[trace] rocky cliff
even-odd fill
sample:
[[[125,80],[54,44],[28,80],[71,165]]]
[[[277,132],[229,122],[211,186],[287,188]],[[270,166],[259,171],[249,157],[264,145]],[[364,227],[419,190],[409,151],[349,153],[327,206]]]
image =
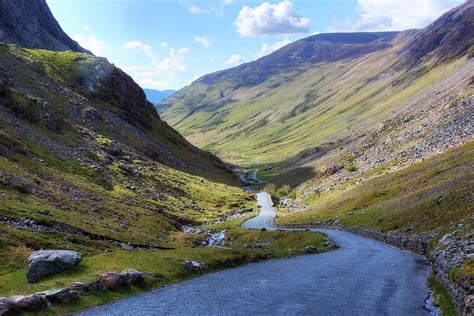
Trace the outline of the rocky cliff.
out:
[[[0,0],[0,42],[16,44],[25,47],[42,49],[60,51],[65,51],[69,50],[77,52],[81,52],[90,53],[73,40],[63,31],[51,12],[45,0]]]

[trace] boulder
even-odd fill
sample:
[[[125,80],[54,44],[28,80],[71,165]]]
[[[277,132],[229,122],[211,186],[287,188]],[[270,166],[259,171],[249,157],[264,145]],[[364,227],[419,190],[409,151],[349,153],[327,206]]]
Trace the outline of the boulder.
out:
[[[203,265],[201,263],[194,261],[190,260],[186,260],[184,264],[185,269],[189,271],[198,271],[203,269]]]
[[[45,296],[44,296],[37,294],[31,294],[33,295],[24,296],[22,295],[10,297],[10,299],[14,301],[17,305],[18,304],[23,311],[36,311],[42,309],[44,309],[48,307],[48,302]]]
[[[71,291],[71,290],[67,288],[64,288],[60,289],[54,289],[42,292],[35,293],[37,294],[46,297],[46,298],[51,304],[68,303],[79,299],[79,293],[76,291]]]
[[[127,280],[125,276],[119,273],[115,272],[109,272],[102,274],[99,278],[99,283],[104,289],[115,291],[127,286],[128,285]]]
[[[21,306],[13,300],[9,298],[1,297],[0,298],[0,315],[4,316],[17,315],[21,313]]]
[[[125,279],[128,284],[133,285],[139,284],[143,282],[144,280],[142,273],[137,271],[133,269],[126,269],[120,272],[120,273]]]
[[[35,251],[30,255],[28,262],[28,272],[27,277],[29,282],[32,283],[39,281],[41,278],[68,270],[78,265],[82,258],[81,254],[77,252],[68,250],[41,250]]]
[[[309,246],[305,246],[304,249],[305,253],[316,253],[318,252],[317,248],[313,245],[307,245]]]
[[[91,282],[84,287],[84,291],[93,292],[103,292],[107,290],[101,285],[102,284],[98,281],[100,280],[96,280]]]

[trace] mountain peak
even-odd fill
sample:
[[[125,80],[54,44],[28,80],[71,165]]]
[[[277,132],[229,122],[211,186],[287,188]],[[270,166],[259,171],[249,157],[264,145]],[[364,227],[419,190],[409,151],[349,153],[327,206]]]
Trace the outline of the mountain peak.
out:
[[[45,0],[0,0],[0,42],[19,45],[23,47],[60,51],[69,51],[91,53],[83,48],[76,42],[69,37],[62,29],[52,14]]]

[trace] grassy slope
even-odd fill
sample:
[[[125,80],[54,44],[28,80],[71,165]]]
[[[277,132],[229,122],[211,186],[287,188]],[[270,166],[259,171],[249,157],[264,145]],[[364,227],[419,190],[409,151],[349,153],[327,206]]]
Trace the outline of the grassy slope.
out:
[[[223,269],[258,260],[286,257],[303,254],[305,245],[314,245],[321,251],[327,251],[331,249],[324,245],[326,239],[322,234],[302,232],[271,232],[249,231],[238,226],[243,219],[237,219],[222,224],[209,226],[209,228],[222,230],[226,230],[226,248],[209,248],[193,246],[193,235],[179,233],[171,234],[168,245],[176,248],[172,250],[149,250],[128,252],[120,250],[86,257],[80,265],[72,271],[50,277],[37,284],[28,284],[25,277],[26,269],[20,269],[8,274],[0,275],[0,295],[6,295],[31,292],[45,289],[69,286],[77,280],[86,281],[95,279],[97,275],[105,271],[119,271],[125,268],[133,267],[138,270],[157,273],[157,278],[147,278],[147,282],[142,287],[134,287],[117,292],[111,292],[94,295],[84,294],[77,304],[60,305],[48,310],[44,314],[54,314],[75,311],[121,298],[134,293],[199,276],[201,273],[190,273],[185,270],[182,263],[188,259],[196,260],[206,264],[205,272]],[[245,245],[258,242],[268,242],[268,247],[252,249]],[[227,259],[227,263],[219,262],[223,259]]]
[[[417,233],[429,231],[441,227],[448,227],[471,214],[474,204],[471,194],[474,188],[471,170],[474,160],[474,142],[422,162],[395,172],[379,175],[372,170],[357,176],[348,181],[335,186],[332,190],[308,196],[303,202],[310,206],[309,211],[280,215],[276,222],[283,224],[288,223],[307,223],[336,218],[344,225],[369,227],[384,231],[390,231],[400,229],[409,225],[412,232]],[[436,202],[441,195],[444,199],[441,203]],[[316,182],[306,185],[317,186]]]
[[[248,231],[239,227],[241,219],[209,227],[226,231],[226,248],[195,247],[201,236],[181,233],[178,228],[183,223],[198,224],[217,219],[230,212],[256,206],[254,196],[238,187],[239,183],[223,172],[218,162],[209,155],[191,147],[157,119],[152,119],[150,129],[137,128],[136,122],[119,119],[125,110],[89,96],[86,88],[77,81],[102,80],[101,69],[110,67],[105,60],[78,53],[22,49],[11,45],[0,45],[0,74],[14,84],[0,87],[0,208],[0,296],[31,293],[35,291],[71,286],[74,281],[91,281],[104,272],[129,268],[157,273],[158,278],[148,278],[144,286],[94,295],[86,294],[76,304],[55,306],[43,313],[58,314],[81,309],[124,297],[130,294],[197,276],[184,270],[183,261],[187,259],[197,260],[205,263],[207,272],[267,258],[277,258],[302,254],[306,245],[316,245],[322,252],[330,249],[324,245],[326,238],[322,234]],[[80,265],[71,271],[49,277],[35,284],[28,284],[26,277],[26,262],[31,251],[43,248],[79,250],[85,256]],[[65,230],[81,230],[81,233],[69,232],[35,231],[17,228],[5,220],[21,221],[26,218],[45,226],[68,225]],[[167,246],[168,250],[156,249],[125,251],[119,246],[119,242]],[[166,160],[147,156],[152,141],[165,148]],[[127,157],[110,158],[109,147],[121,143]],[[258,242],[269,242],[265,248],[252,249],[246,246]],[[220,263],[218,259],[228,259],[229,263]],[[169,167],[174,163],[177,169]],[[192,169],[197,165],[203,168]]]
[[[199,83],[186,88],[167,100],[174,105],[163,111],[162,117],[195,144],[218,153],[228,159],[253,163],[258,156],[263,163],[278,163],[301,152],[325,143],[367,131],[367,127],[372,127],[402,109],[405,103],[412,97],[429,88],[431,84],[453,73],[465,62],[461,59],[449,64],[444,64],[411,81],[413,74],[424,68],[412,69],[409,73],[388,71],[397,61],[396,52],[402,43],[396,43],[394,47],[353,60],[303,67],[300,73],[293,69],[286,73],[269,79],[259,85],[235,90],[229,82],[223,81],[211,86],[205,86]],[[206,107],[181,120],[188,112],[201,105]],[[224,102],[219,98],[218,91],[224,91],[225,95]],[[423,66],[430,68],[429,62]]]
[[[204,168],[199,171],[185,172],[168,167],[171,160],[162,163],[160,159],[150,159],[145,155],[147,148],[146,137],[139,139],[132,133],[134,125],[125,121],[118,127],[104,121],[112,110],[121,115],[120,109],[89,97],[85,88],[79,85],[77,79],[96,80],[102,69],[112,67],[103,59],[77,53],[23,49],[10,45],[0,45],[2,75],[13,83],[10,88],[2,84],[0,93],[0,219],[0,276],[25,268],[27,255],[34,249],[47,248],[64,248],[78,250],[88,256],[120,249],[119,244],[109,239],[114,239],[129,243],[158,245],[166,241],[182,222],[204,222],[231,211],[253,206],[253,197],[239,188],[237,182],[204,159],[213,160],[211,156],[183,143],[172,131],[156,118],[152,122],[149,138],[166,149],[179,168],[192,160],[197,161]],[[80,229],[84,233],[42,232],[20,229],[4,222],[5,218],[16,221],[27,218],[47,226],[58,224]],[[109,144],[121,142],[129,157],[111,160],[106,157]],[[96,125],[88,124],[87,115],[80,117],[84,112],[100,122]],[[86,234],[99,235],[90,237]]]

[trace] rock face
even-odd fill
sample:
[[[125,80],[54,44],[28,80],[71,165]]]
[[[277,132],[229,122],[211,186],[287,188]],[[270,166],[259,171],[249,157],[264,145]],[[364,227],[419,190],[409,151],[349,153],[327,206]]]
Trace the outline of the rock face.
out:
[[[40,250],[32,253],[29,258],[28,265],[28,272],[27,277],[29,282],[32,283],[39,281],[41,278],[68,270],[78,265],[82,258],[81,254],[77,252],[68,250]]]
[[[0,42],[15,44],[26,47],[60,51],[65,51],[69,50],[77,52],[81,52],[90,53],[69,37],[61,28],[48,7],[45,0],[2,0],[0,3]]]

